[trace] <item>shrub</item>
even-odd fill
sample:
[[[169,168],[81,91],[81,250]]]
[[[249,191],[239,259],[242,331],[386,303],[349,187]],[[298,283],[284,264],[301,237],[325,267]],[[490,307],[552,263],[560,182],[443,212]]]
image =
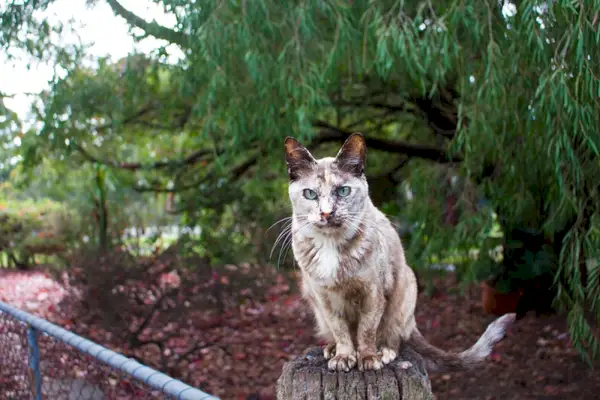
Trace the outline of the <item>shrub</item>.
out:
[[[7,254],[9,259],[18,267],[25,268],[31,265],[35,255],[63,255],[68,249],[70,244],[73,244],[78,238],[77,230],[78,225],[76,215],[68,209],[65,205],[48,200],[38,201],[20,201],[9,199],[0,199],[0,251]]]

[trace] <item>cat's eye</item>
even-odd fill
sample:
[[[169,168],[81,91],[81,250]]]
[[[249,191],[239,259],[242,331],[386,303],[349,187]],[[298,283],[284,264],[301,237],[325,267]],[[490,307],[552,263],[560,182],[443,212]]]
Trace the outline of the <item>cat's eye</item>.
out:
[[[317,194],[314,190],[308,189],[304,189],[303,192],[304,197],[309,200],[314,200],[317,198]]]
[[[351,188],[348,186],[341,186],[336,189],[337,194],[341,197],[345,197],[349,195],[351,191]]]

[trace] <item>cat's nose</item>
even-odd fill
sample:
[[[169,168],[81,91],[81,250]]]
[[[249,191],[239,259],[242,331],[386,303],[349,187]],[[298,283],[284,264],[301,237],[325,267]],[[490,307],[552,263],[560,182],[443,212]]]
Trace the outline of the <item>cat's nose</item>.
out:
[[[322,211],[320,215],[321,215],[321,219],[329,221],[327,220],[329,220],[334,217],[334,213],[333,211],[325,212]]]

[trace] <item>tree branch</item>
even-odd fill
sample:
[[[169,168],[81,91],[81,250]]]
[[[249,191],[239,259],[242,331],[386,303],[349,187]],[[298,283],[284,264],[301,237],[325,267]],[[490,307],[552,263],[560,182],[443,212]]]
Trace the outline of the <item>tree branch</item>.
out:
[[[183,129],[190,119],[191,115],[191,107],[185,106],[180,115],[173,117],[175,121],[173,124],[165,124],[158,122],[154,122],[151,120],[140,119],[161,106],[157,105],[150,105],[119,121],[118,125],[127,125],[127,124],[143,126],[152,129],[174,131]],[[94,128],[99,132],[115,126],[115,124],[112,122]],[[152,119],[152,116],[148,117]]]
[[[434,133],[439,135],[448,139],[452,139],[456,134],[458,118],[457,110],[453,102],[455,99],[453,90],[445,90],[437,99],[433,99],[425,97],[411,99],[418,108],[421,114]]]
[[[453,162],[461,162],[462,158],[458,156],[450,156],[445,150],[431,146],[407,143],[405,142],[366,137],[367,144],[370,148],[393,153],[400,153],[409,157],[397,168],[401,168],[410,157],[416,157],[438,162],[442,163]],[[342,141],[352,133],[343,129],[335,127],[323,121],[318,120],[313,122],[313,126],[321,129],[321,133],[308,144],[308,149],[313,150],[323,143]],[[251,157],[231,170],[231,181],[238,181],[265,153],[264,152]],[[374,128],[369,130],[369,132],[377,130],[380,126],[378,125]]]
[[[246,161],[239,165],[233,168],[231,172],[231,179],[232,181],[236,181],[240,179],[246,171],[252,167],[258,160],[258,155],[250,158]],[[265,154],[261,154],[261,156],[263,155]]]
[[[197,188],[203,183],[215,178],[216,174],[209,174],[191,183],[175,186],[171,188],[156,186],[144,187],[136,186],[132,189],[138,192],[170,193],[178,193]],[[265,151],[260,153],[249,158],[245,161],[232,168],[229,174],[230,183],[237,181],[258,161],[259,157],[262,157],[266,155]]]
[[[462,157],[450,155],[446,150],[427,145],[423,145],[385,139],[365,137],[368,148],[389,152],[405,154],[410,157],[416,157],[435,161],[440,163],[455,162],[462,162]],[[314,148],[321,144],[328,142],[335,142],[344,140],[352,133],[337,127],[331,125],[324,121],[318,120],[313,122],[313,126],[320,129],[320,134],[311,141],[309,148]]]
[[[332,103],[336,106],[353,107],[367,107],[379,109],[383,109],[392,112],[405,112],[409,111],[405,105],[396,105],[384,103],[379,101],[349,100],[337,100]]]
[[[381,110],[385,110],[390,114],[410,113],[422,117],[436,135],[449,139],[455,138],[456,130],[456,125],[458,121],[457,112],[455,101],[459,98],[459,94],[450,86],[439,88],[438,93],[433,97],[426,96],[422,97],[409,97],[405,99],[403,103],[390,104],[386,101],[390,91],[375,90],[368,93],[346,99],[338,99],[332,100],[332,104],[335,108],[340,107],[369,108]]]
[[[400,182],[393,176],[399,171],[409,162],[410,158],[408,157],[403,157],[397,165],[385,174],[385,178],[386,177],[390,179],[396,183]]]
[[[134,122],[139,118],[149,113],[157,108],[157,106],[153,104],[149,104],[130,116],[128,116],[121,121],[120,124],[126,124]],[[114,126],[114,119],[113,122],[97,126],[93,128],[96,132],[101,132]],[[95,111],[101,114],[101,111],[97,110]]]
[[[73,146],[89,161],[117,168],[134,171],[137,170],[146,170],[179,167],[194,164],[199,161],[212,154],[215,151],[211,149],[202,149],[198,150],[181,160],[175,160],[159,161],[149,164],[120,162],[109,160],[101,159],[91,154],[80,145],[73,143]]]
[[[117,0],[106,0],[106,1],[115,14],[125,19],[129,25],[140,28],[147,34],[159,39],[162,39],[185,48],[189,47],[189,37],[183,33],[163,26],[153,21],[149,22],[140,17],[122,6]]]
[[[141,192],[166,193],[178,193],[193,189],[197,189],[200,185],[208,181],[212,178],[214,178],[214,174],[209,174],[191,183],[172,187],[172,188],[156,186],[145,187],[135,186],[133,188],[134,191]]]
[[[130,348],[135,348],[147,344],[154,343],[156,342],[151,340],[145,341],[141,340],[139,337],[148,326],[162,305],[164,300],[172,293],[174,292],[174,290],[162,292],[160,297],[156,300],[149,312],[135,331],[130,331],[128,341]],[[161,342],[158,346],[162,346]]]

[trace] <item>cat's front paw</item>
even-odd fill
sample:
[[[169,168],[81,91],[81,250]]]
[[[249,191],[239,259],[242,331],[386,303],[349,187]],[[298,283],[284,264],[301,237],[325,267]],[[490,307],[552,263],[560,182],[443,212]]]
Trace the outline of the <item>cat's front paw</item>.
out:
[[[378,370],[382,369],[384,365],[380,356],[374,353],[367,353],[363,354],[359,354],[358,367],[360,371]]]
[[[357,357],[353,354],[337,354],[329,360],[328,365],[329,370],[342,372],[341,371],[347,372],[355,366],[357,362]]]
[[[390,363],[396,359],[397,355],[396,351],[395,351],[390,348],[386,347],[382,347],[378,354],[381,358],[381,361],[386,365]]]
[[[323,352],[324,358],[327,360],[329,360],[334,357],[336,348],[336,344],[334,343],[329,343],[324,347]]]

